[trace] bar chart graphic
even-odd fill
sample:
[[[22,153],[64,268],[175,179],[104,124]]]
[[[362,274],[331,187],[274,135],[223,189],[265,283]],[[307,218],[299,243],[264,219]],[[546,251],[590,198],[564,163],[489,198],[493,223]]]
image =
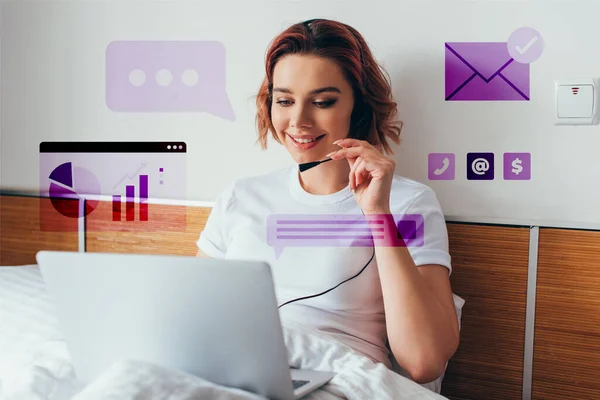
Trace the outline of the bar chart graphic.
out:
[[[148,175],[139,175],[139,195],[138,199],[139,215],[139,221],[148,221]],[[135,221],[136,188],[135,185],[126,185],[125,204],[125,221]],[[112,196],[112,221],[122,221],[121,209],[122,201],[122,196],[119,194]]]

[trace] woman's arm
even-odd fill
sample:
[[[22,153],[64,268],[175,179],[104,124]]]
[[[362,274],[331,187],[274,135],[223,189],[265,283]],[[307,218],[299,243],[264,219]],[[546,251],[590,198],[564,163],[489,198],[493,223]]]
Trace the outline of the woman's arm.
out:
[[[406,370],[413,380],[419,383],[425,383],[433,381],[442,375],[447,362],[455,352],[459,343],[459,328],[449,278],[449,271],[445,266],[431,264],[417,267],[407,247],[393,246],[376,246],[376,256],[382,289],[388,337],[392,352],[402,368]],[[390,226],[386,227],[386,231],[396,229],[392,216],[388,211],[389,218],[384,218]]]
[[[420,383],[433,381],[442,375],[447,362],[457,349],[459,341],[458,323],[450,285],[448,269],[440,265],[427,265],[417,267],[406,246],[395,243],[375,243],[375,249],[382,290],[389,344],[396,359],[402,368],[408,372],[413,380]],[[383,216],[386,225],[383,232],[392,232],[388,239],[397,238],[398,232],[391,210],[390,203],[392,183],[396,164],[394,160],[384,155],[367,141],[348,138],[333,142],[342,148],[327,155],[334,160],[344,158],[348,160],[350,168],[349,182],[355,198],[365,215],[369,214]]]

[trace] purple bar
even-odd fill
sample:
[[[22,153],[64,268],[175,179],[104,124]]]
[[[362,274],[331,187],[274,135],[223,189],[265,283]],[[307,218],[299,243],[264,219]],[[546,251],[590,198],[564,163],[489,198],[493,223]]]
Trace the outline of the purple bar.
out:
[[[276,224],[383,224],[384,221],[380,220],[374,221],[368,221],[364,220],[360,221],[354,220],[279,220]]]
[[[121,221],[121,196],[119,195],[113,195],[112,210],[112,220],[115,221]]]
[[[140,195],[140,202],[146,201],[148,198],[148,175],[140,175],[139,178],[140,192],[139,197]]]
[[[385,228],[277,228],[277,232],[369,232],[376,231],[383,232]]]
[[[148,197],[148,175],[140,175],[139,179],[140,191],[139,211],[140,221],[148,221],[148,205],[147,201]]]
[[[318,236],[312,235],[308,236],[296,235],[276,235],[277,239],[307,239],[311,240],[320,239],[374,239],[372,238],[379,239],[383,239],[385,236],[377,236],[373,237],[372,235],[364,236]]]
[[[134,203],[135,187],[132,185],[127,185],[126,188],[126,221],[134,221]]]

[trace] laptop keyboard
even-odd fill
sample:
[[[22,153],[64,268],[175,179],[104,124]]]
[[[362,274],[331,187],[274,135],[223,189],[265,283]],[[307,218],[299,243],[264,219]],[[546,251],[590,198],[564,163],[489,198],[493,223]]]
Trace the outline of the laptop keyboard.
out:
[[[292,380],[293,385],[294,389],[294,390],[300,388],[300,387],[305,385],[305,384],[309,383],[309,381],[301,380]]]

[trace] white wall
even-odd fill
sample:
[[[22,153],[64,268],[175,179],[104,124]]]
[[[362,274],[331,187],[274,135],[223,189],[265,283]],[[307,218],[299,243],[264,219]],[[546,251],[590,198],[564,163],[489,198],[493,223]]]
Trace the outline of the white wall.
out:
[[[38,146],[41,141],[61,141],[182,140],[188,143],[188,200],[213,201],[228,182],[238,177],[264,173],[292,162],[288,154],[273,141],[265,153],[255,141],[254,97],[263,76],[265,49],[286,22],[318,17],[336,18],[353,26],[362,33],[392,78],[394,96],[399,104],[400,116],[405,123],[402,144],[396,152],[398,173],[431,185],[435,190],[449,219],[600,228],[600,126],[553,126],[554,79],[572,77],[600,77],[600,2],[583,0],[505,1],[350,0],[154,1],[79,1],[15,1],[2,3],[1,189],[38,190]],[[236,118],[234,122],[206,113],[116,113],[107,108],[105,96],[105,53],[107,44],[116,40],[218,40],[226,47],[226,87]],[[444,102],[444,41],[506,41],[512,30],[527,25],[540,31],[546,44],[542,57],[531,65],[531,102]],[[532,152],[532,179],[528,181],[503,181],[501,157],[504,151]],[[492,181],[467,181],[466,176],[466,152],[489,151],[496,153],[496,179]],[[456,181],[427,181],[427,154],[431,152],[456,152],[457,161]]]

